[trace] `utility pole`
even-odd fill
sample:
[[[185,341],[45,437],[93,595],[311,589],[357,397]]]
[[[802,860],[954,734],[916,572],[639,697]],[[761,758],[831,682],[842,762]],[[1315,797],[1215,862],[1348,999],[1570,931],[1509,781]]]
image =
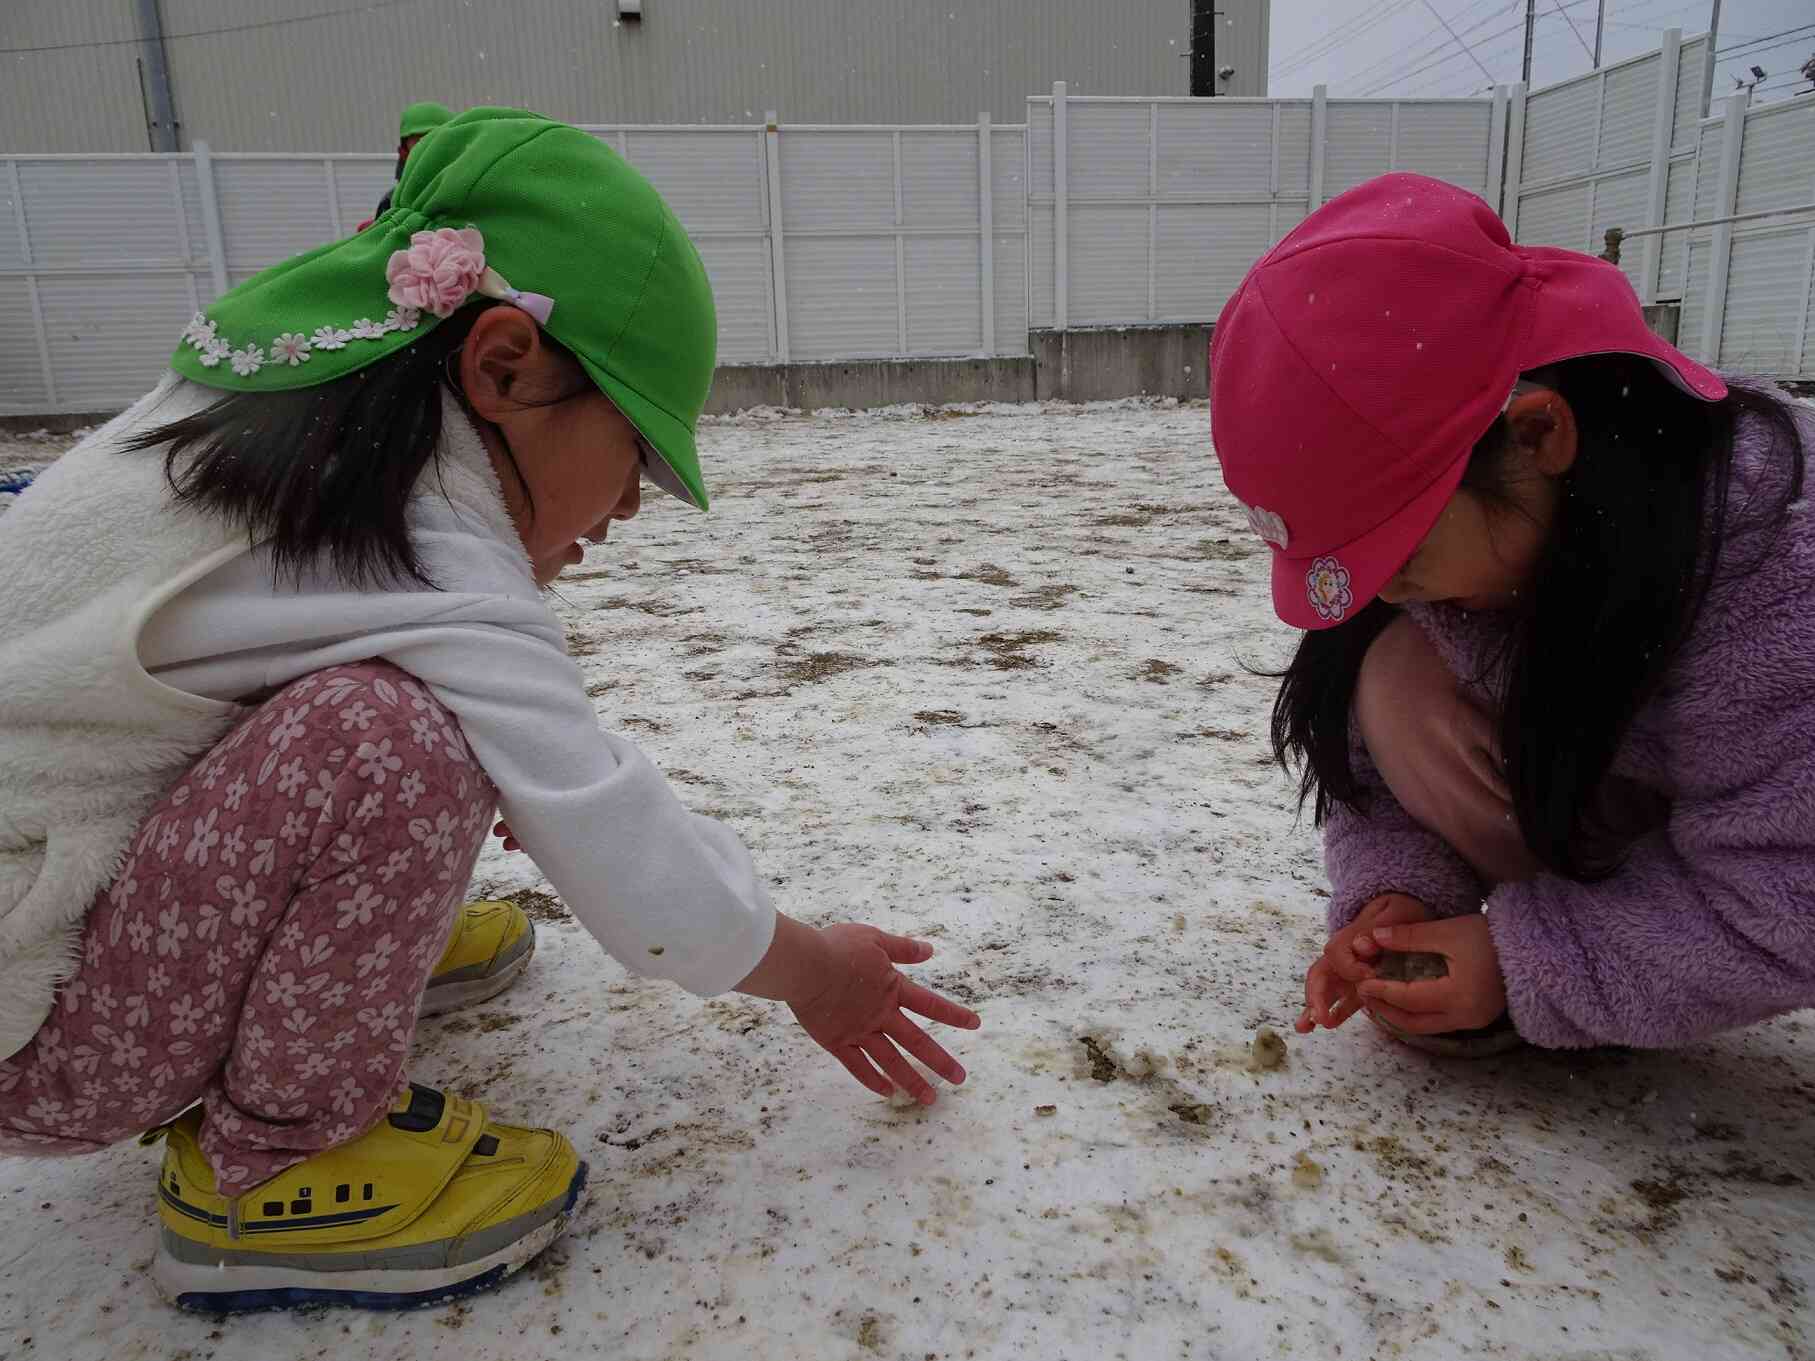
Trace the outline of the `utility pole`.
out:
[[[1532,74],[1533,44],[1536,13],[1536,0],[1526,0],[1526,11],[1524,31],[1522,74],[1522,81],[1529,90]]]
[[[1190,62],[1189,95],[1201,97],[1211,97],[1217,94],[1217,71],[1215,19],[1221,13],[1214,8],[1216,0],[1192,0],[1190,12]]]
[[[179,150],[171,82],[164,43],[164,33],[158,0],[138,0],[137,11],[143,78],[148,85],[148,127],[152,151],[157,152],[173,152]]]
[[[1718,48],[1719,28],[1722,0],[1713,0],[1709,29],[1709,36],[1704,68],[1705,77],[1701,106],[1702,117],[1707,117],[1710,111],[1713,79],[1715,70],[1715,54]]]
[[[1594,69],[1598,70],[1601,66],[1606,0],[1598,0],[1594,46],[1592,60]]]

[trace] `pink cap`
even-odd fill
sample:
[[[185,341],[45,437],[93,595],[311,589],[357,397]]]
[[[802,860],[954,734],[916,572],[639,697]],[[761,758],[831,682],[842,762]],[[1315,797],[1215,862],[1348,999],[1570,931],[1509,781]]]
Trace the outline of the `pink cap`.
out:
[[[1576,251],[1513,245],[1501,220],[1481,198],[1439,180],[1397,172],[1370,181],[1329,202],[1256,263],[1220,315],[1211,344],[1211,407],[1215,446],[1226,484],[1248,509],[1250,525],[1272,545],[1275,612],[1291,626],[1312,629],[1334,626],[1365,606],[1413,554],[1460,483],[1473,445],[1504,409],[1519,375],[1564,359],[1599,353],[1627,353],[1651,359],[1681,389],[1707,402],[1726,397],[1723,381],[1647,330],[1636,294],[1619,268]]]

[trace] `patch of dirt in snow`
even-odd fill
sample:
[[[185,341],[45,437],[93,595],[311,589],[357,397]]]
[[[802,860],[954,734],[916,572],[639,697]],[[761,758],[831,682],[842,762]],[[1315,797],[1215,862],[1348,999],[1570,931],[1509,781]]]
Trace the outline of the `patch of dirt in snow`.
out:
[[[428,1314],[301,1313],[216,1319],[168,1310],[150,1290],[156,1152],[129,1145],[81,1159],[0,1162],[0,1208],[21,1231],[0,1237],[0,1351],[13,1358],[283,1360],[352,1349],[377,1361],[458,1354],[520,1361],[604,1351],[621,1358],[1291,1358],[1795,1358],[1815,1355],[1807,1293],[1815,1247],[1815,1085],[1807,1022],[1791,1017],[1675,1053],[1526,1051],[1468,1064],[1398,1048],[1360,1019],[1334,1034],[1291,1035],[1328,897],[1317,840],[1264,748],[1273,686],[1247,669],[1277,667],[1294,639],[1271,619],[1267,556],[1215,475],[1203,405],[1124,404],[715,419],[701,430],[715,510],[703,516],[657,498],[560,583],[556,602],[602,722],[642,743],[690,807],[726,818],[748,842],[779,906],[813,922],[858,919],[932,940],[939,954],[912,973],[983,1011],[982,1033],[942,1035],[971,1074],[929,1111],[873,1100],[771,1004],[730,996],[704,1001],[628,976],[576,925],[527,860],[488,848],[475,887],[522,902],[541,934],[532,966],[509,994],[419,1026],[412,1076],[479,1096],[498,1117],[564,1129],[591,1163],[591,1196],[556,1249],[495,1293]],[[1253,1062],[1262,1028],[1282,1036],[1283,1067]]]

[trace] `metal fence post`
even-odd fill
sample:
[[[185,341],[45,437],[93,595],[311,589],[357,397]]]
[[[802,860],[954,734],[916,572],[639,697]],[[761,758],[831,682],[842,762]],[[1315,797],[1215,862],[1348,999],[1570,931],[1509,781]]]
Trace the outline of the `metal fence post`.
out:
[[[1733,223],[1725,222],[1714,227],[1699,357],[1703,363],[1718,365],[1724,327],[1724,316],[1731,258]],[[1721,146],[1720,179],[1715,211],[1717,218],[1735,214],[1749,90],[1741,89],[1726,98]]]
[[[978,115],[979,234],[980,259],[980,308],[982,351],[987,355],[995,354],[995,300],[993,246],[993,189],[991,116],[987,111]]]
[[[897,353],[904,357],[908,352],[908,332],[905,246],[902,159],[902,132],[897,128],[892,135],[893,190],[894,202],[894,233],[898,340]]]
[[[1501,215],[1510,236],[1517,241],[1526,117],[1527,87],[1521,83],[1511,87],[1504,185],[1504,200]]]
[[[1314,212],[1323,205],[1324,197],[1328,110],[1327,105],[1327,85],[1319,84],[1312,89],[1310,165],[1309,212]]]
[[[1664,225],[1680,63],[1681,30],[1673,28],[1665,32],[1662,43],[1650,153],[1651,161],[1647,192],[1646,225]],[[1660,234],[1647,239],[1641,264],[1639,292],[1642,304],[1650,305],[1656,303],[1665,238]]]
[[[1068,248],[1067,82],[1059,81],[1053,85],[1053,155],[1055,198],[1054,207],[1054,324],[1056,329],[1065,330],[1068,324],[1069,265]]]
[[[330,220],[332,236],[337,239],[346,234],[342,219],[335,163],[331,157],[324,157],[322,164],[324,174],[327,204]]]
[[[779,129],[776,110],[766,111],[762,147],[768,204],[773,306],[775,356],[778,362],[787,363],[790,357],[781,185],[781,161],[779,147]]]
[[[200,204],[209,254],[212,277],[217,297],[229,290],[226,255],[210,149],[205,141],[198,140],[193,143],[192,154],[196,169]]]
[[[1147,243],[1146,316],[1149,321],[1156,319],[1156,281],[1158,170],[1158,118],[1159,106],[1157,101],[1148,104],[1148,165]]]
[[[33,320],[34,338],[39,359],[47,406],[53,409],[57,406],[55,379],[44,316],[35,273],[27,272],[24,281]],[[28,272],[33,268],[33,255],[17,160],[7,159],[7,175],[21,255],[21,262]]]
[[[1485,190],[1485,196],[1497,214],[1503,210],[1508,101],[1505,87],[1497,84],[1494,88],[1491,108]]]

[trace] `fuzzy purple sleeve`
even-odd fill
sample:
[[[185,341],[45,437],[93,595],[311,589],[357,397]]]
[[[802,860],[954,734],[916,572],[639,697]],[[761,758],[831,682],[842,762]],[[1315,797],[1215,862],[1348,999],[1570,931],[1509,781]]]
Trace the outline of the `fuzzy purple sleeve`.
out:
[[[1332,934],[1346,927],[1369,901],[1384,893],[1399,892],[1421,900],[1435,915],[1447,917],[1479,910],[1485,890],[1471,866],[1441,838],[1413,820],[1394,797],[1375,768],[1357,733],[1351,737],[1350,763],[1365,797],[1364,812],[1339,804],[1326,821],[1323,833],[1326,869],[1332,886],[1327,920]]]
[[[1654,760],[1673,803],[1667,824],[1635,843],[1621,869],[1604,881],[1585,885],[1548,875],[1493,890],[1488,915],[1516,1026],[1525,1039],[1548,1047],[1578,1047],[1607,1043],[1646,1047],[1674,1046],[1815,1003],[1815,610],[1815,521],[1800,502],[1760,568],[1718,582],[1661,694],[1641,714],[1627,742]],[[1755,551],[1742,540],[1736,556]]]

